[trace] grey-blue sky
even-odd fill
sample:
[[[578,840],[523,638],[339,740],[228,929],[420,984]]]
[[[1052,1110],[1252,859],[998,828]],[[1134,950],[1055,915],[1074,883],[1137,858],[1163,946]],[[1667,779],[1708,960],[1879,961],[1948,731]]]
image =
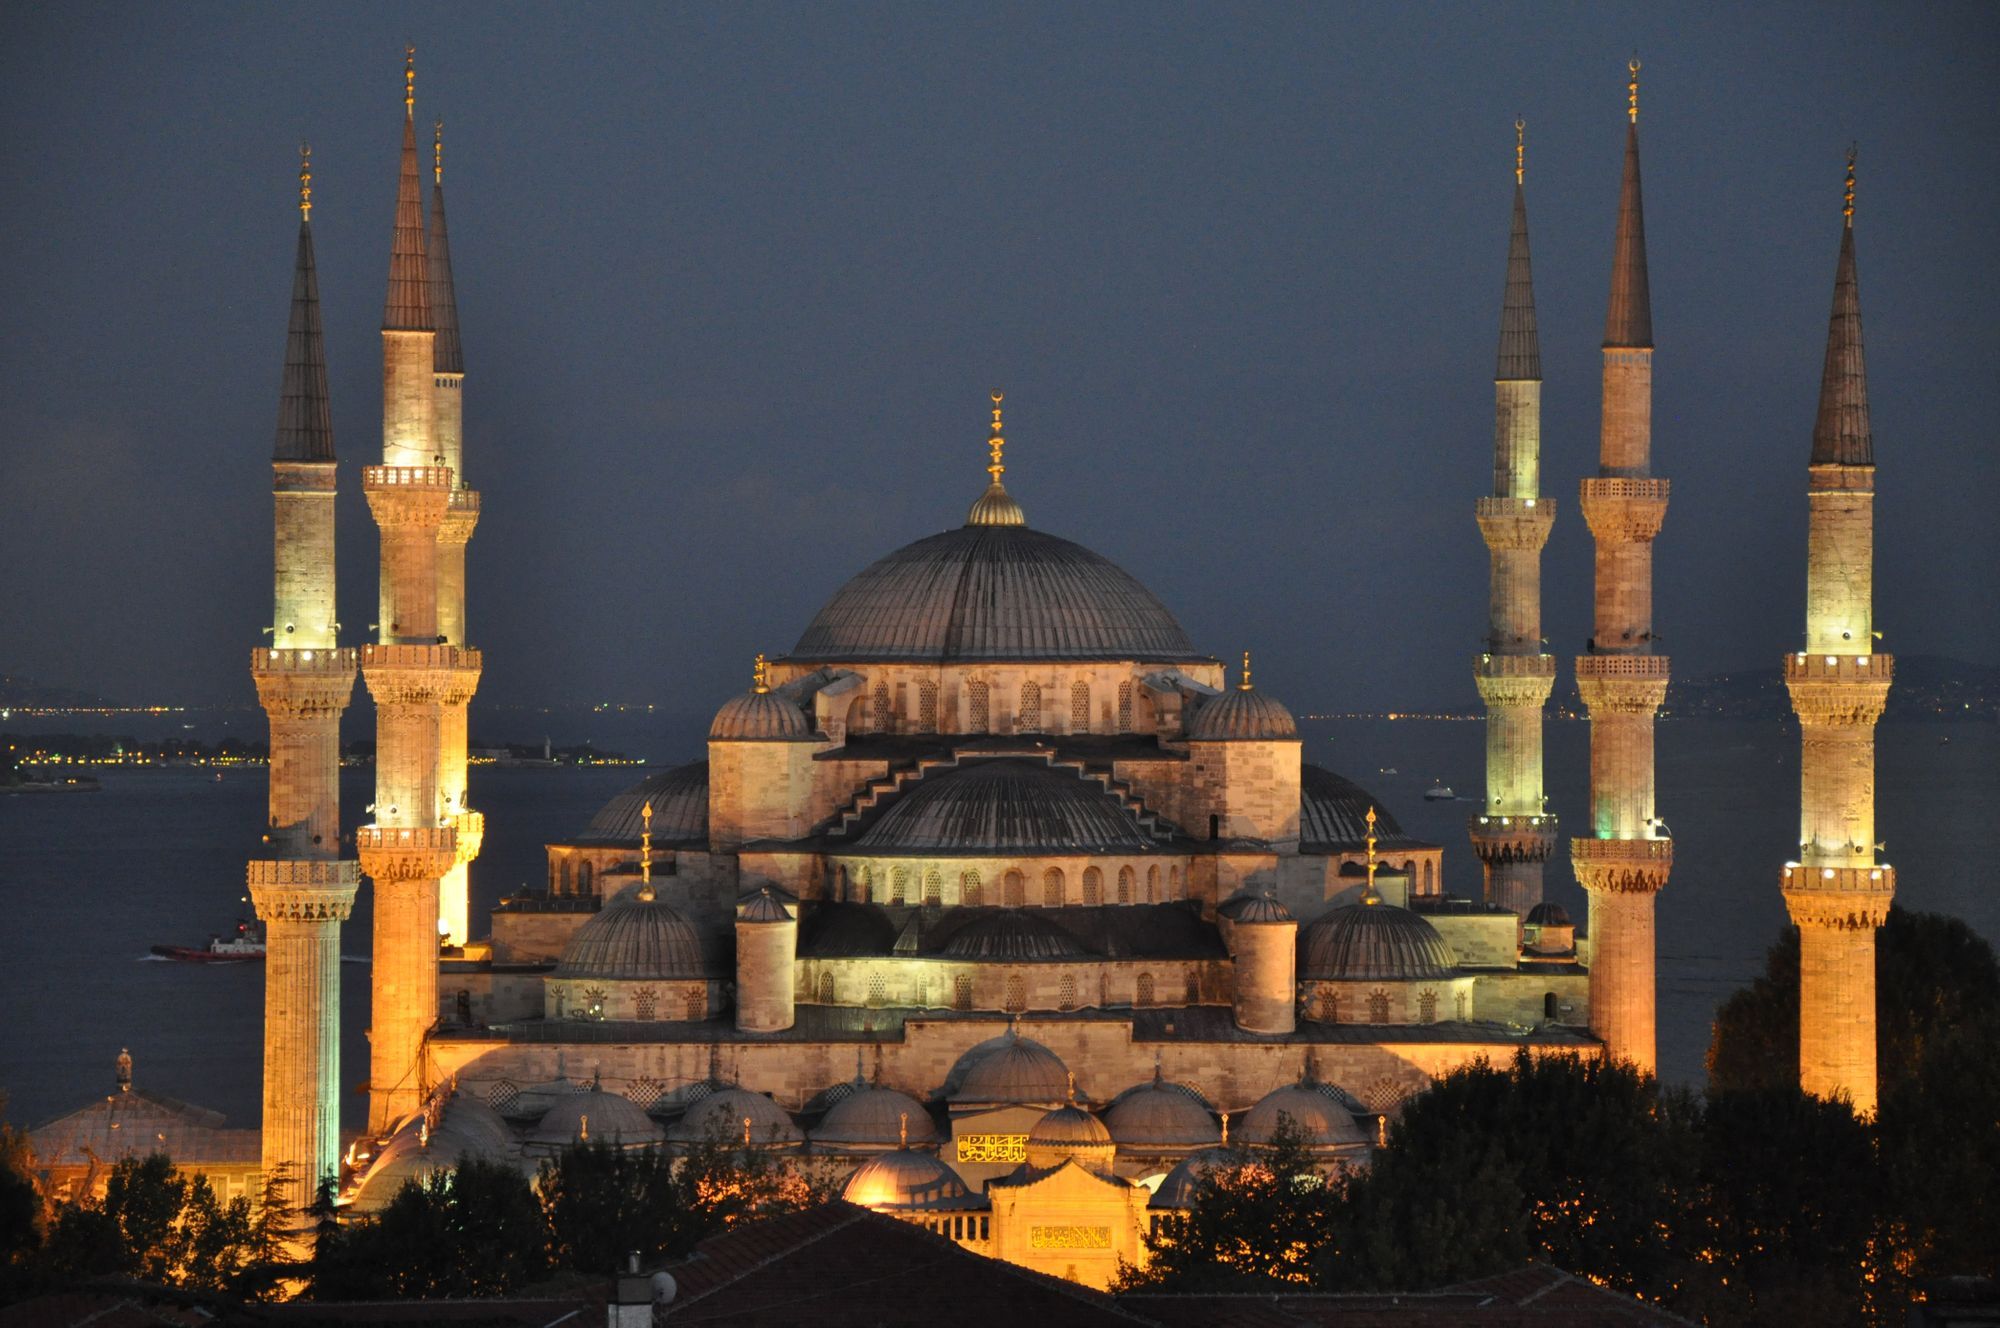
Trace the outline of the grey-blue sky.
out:
[[[1565,658],[1588,634],[1590,547],[1573,495],[1596,458],[1598,358],[1622,140],[1625,55],[1644,59],[1642,129],[1657,344],[1655,464],[1676,486],[1658,557],[1659,629],[1681,675],[1770,662],[1802,632],[1804,473],[1835,261],[1842,149],[1861,143],[1859,256],[1880,475],[1878,617],[1891,650],[2000,657],[2000,618],[1991,601],[2000,347],[1992,220],[2000,214],[2000,11],[1982,7],[1246,6],[12,6],[0,55],[0,336],[0,666],[146,700],[250,699],[244,657],[268,611],[268,469],[293,250],[295,143],[314,141],[316,230],[343,479],[342,616],[356,641],[374,615],[374,544],[357,468],[379,454],[379,323],[393,199],[403,41],[418,45],[418,116],[447,118],[447,183],[467,366],[467,470],[488,504],[472,549],[471,636],[488,650],[487,700],[650,699],[698,719],[746,679],[751,652],[782,652],[841,579],[890,547],[957,522],[982,483],[985,391],[1008,390],[1009,482],[1037,526],[1086,542],[1135,571],[1210,652],[1258,651],[1260,679],[1303,710],[1474,701],[1466,661],[1482,632],[1486,561],[1469,510],[1489,475],[1491,390],[1516,113],[1529,120],[1529,195],[1546,378],[1545,487],[1562,505],[1546,560],[1546,635]]]

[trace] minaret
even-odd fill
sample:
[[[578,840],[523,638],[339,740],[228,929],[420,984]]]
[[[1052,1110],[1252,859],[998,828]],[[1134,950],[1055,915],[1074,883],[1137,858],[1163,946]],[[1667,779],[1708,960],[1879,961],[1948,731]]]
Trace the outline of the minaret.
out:
[[[1576,664],[1578,686],[1591,722],[1591,836],[1571,839],[1572,864],[1590,902],[1590,1026],[1611,1055],[1651,1072],[1655,1066],[1655,898],[1672,869],[1672,842],[1655,815],[1654,723],[1669,677],[1668,658],[1655,654],[1652,615],[1652,542],[1662,525],[1669,496],[1669,482],[1652,476],[1650,451],[1652,335],[1643,224],[1637,127],[1639,61],[1630,61],[1629,119],[1603,357],[1601,446],[1599,476],[1581,481],[1580,508],[1596,543],[1594,636]]]
[[[1854,157],[1849,153],[1841,247],[1810,463],[1806,648],[1784,660],[1785,677],[1802,729],[1800,855],[1784,869],[1783,894],[1792,919],[1800,930],[1800,1082],[1805,1092],[1827,1098],[1845,1095],[1862,1116],[1875,1112],[1877,1095],[1875,931],[1886,919],[1894,891],[1894,870],[1874,857],[1874,726],[1882,714],[1893,673],[1893,657],[1872,650],[1872,569],[1874,472],[1853,237]]]
[[[437,448],[443,464],[451,470],[453,486],[438,540],[438,634],[449,646],[465,645],[465,549],[479,518],[480,494],[465,485],[462,458],[463,365],[442,188],[442,119],[435,124],[432,202],[426,252],[428,297],[436,332],[433,354]],[[442,716],[438,784],[443,807],[457,831],[455,862],[441,883],[439,928],[447,944],[462,945],[469,937],[468,863],[478,855],[483,837],[483,816],[467,804],[467,708],[479,677],[479,666],[460,664],[460,684],[447,699]]]
[[[310,1202],[322,1177],[337,1173],[339,1150],[340,927],[350,914],[359,882],[356,862],[341,859],[338,798],[340,718],[353,693],[357,652],[336,646],[334,545],[336,469],[310,215],[310,149],[301,147],[301,219],[273,468],[275,521],[273,645],[252,651],[252,673],[269,725],[267,856],[249,862],[248,887],[266,935],[262,1132],[263,1174],[286,1174],[283,1203],[296,1208]]]
[[[1552,690],[1556,661],[1542,650],[1540,611],[1540,558],[1554,519],[1554,503],[1539,495],[1541,371],[1526,219],[1524,121],[1517,120],[1514,202],[1495,380],[1494,486],[1492,496],[1476,499],[1476,517],[1491,558],[1489,628],[1484,649],[1475,662],[1475,679],[1486,708],[1486,789],[1483,807],[1470,821],[1472,845],[1484,868],[1486,899],[1524,916],[1542,899],[1544,865],[1555,843],[1556,820],[1544,811],[1542,710]]]
[[[437,1015],[439,882],[455,863],[455,831],[438,786],[444,709],[465,686],[462,674],[477,667],[477,654],[443,640],[438,623],[438,545],[452,490],[452,471],[439,463],[435,431],[435,334],[428,295],[421,188],[414,132],[413,50],[406,64],[405,123],[384,325],[383,464],[364,470],[364,491],[381,533],[379,639],[362,650],[363,675],[377,706],[375,822],[356,831],[361,866],[375,882],[369,1132],[383,1135],[422,1103],[425,1087],[423,1042]]]

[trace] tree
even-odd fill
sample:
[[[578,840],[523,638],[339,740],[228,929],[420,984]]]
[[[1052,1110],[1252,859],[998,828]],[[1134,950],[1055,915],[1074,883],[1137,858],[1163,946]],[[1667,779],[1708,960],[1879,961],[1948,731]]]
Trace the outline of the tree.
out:
[[[310,1266],[310,1295],[317,1300],[416,1299],[505,1295],[548,1274],[548,1228],[541,1208],[522,1173],[507,1164],[462,1156],[454,1169],[434,1172],[421,1182],[408,1181],[380,1211],[322,1235]]]
[[[1237,1164],[1221,1163],[1200,1173],[1187,1212],[1164,1218],[1145,1238],[1149,1258],[1144,1268],[1121,1267],[1115,1289],[1182,1292],[1301,1289],[1316,1282],[1316,1264],[1340,1198],[1339,1180],[1323,1178],[1310,1152],[1308,1137],[1282,1112],[1269,1144],[1246,1150]]]

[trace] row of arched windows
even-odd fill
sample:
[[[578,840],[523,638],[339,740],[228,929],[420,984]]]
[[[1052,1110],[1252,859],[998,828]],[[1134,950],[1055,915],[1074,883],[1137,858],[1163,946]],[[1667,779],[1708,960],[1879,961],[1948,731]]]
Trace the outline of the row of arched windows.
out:
[[[1042,683],[1033,679],[1022,682],[1016,697],[1015,730],[1023,733],[1044,730],[1044,696]],[[972,733],[993,732],[991,685],[982,679],[965,683],[965,729]],[[940,732],[940,696],[937,681],[922,678],[916,682],[916,702],[913,731],[925,733]],[[877,732],[896,732],[902,725],[889,683],[883,679],[875,683],[870,700],[871,726]],[[1069,687],[1069,733],[1093,732],[1091,684],[1078,678]],[[1115,732],[1131,732],[1134,719],[1134,685],[1129,679],[1117,684]]]
[[[1008,1012],[1021,1013],[1029,1009],[1026,976],[1017,972],[1004,975],[1000,1005]],[[974,1010],[975,980],[971,973],[958,973],[951,979],[950,1005],[958,1011]],[[1057,979],[1056,1007],[1064,1012],[1079,1009],[1079,978],[1075,972],[1065,972]],[[1159,1003],[1157,980],[1153,972],[1140,972],[1134,980],[1133,1004],[1137,1007],[1152,1007]],[[834,973],[822,971],[805,996],[827,1006],[835,1005],[840,994]],[[874,971],[865,978],[865,1003],[879,1008],[890,1001],[886,975]],[[1184,1002],[1189,1005],[1200,1004],[1200,983],[1198,974],[1191,970],[1185,974]],[[1328,993],[1321,994],[1322,1021],[1336,1022],[1337,1005]],[[916,997],[920,1004],[928,1004],[935,991],[926,979]],[[1381,996],[1386,1012],[1386,993]],[[851,988],[847,999],[854,999]]]
[[[945,873],[937,866],[899,865],[888,867],[834,865],[831,897],[846,902],[941,906],[945,903]],[[1085,867],[1081,879],[1081,904],[1092,907],[1112,901],[1121,904],[1168,902],[1182,897],[1181,865],[1151,863],[1141,873],[1129,863],[1117,868],[1114,898],[1106,899],[1104,870],[1096,866]],[[1022,870],[1008,869],[1001,877],[998,900],[988,901],[982,875],[976,868],[956,872],[957,904],[974,908],[994,901],[1010,908],[1029,905],[1029,878]],[[1042,872],[1036,900],[1043,907],[1061,907],[1071,903],[1069,877],[1063,868],[1051,866]]]

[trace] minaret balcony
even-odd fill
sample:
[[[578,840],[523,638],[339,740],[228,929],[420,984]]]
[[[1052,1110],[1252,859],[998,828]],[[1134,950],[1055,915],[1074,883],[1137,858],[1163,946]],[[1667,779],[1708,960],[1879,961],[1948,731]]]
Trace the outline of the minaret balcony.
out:
[[[1580,481],[1580,509],[1587,525],[1596,540],[1627,543],[1649,542],[1656,537],[1663,524],[1669,498],[1670,483],[1667,479],[1632,477],[1592,477]]]
[[[349,917],[359,885],[359,865],[355,860],[253,860],[248,864],[247,882],[257,916],[263,921],[344,922]]]
[[[1807,652],[1795,652],[1784,659],[1784,678],[1788,685],[1796,682],[1815,683],[1859,682],[1887,685],[1893,681],[1893,657],[1886,654],[1818,654]]]
[[[480,510],[480,495],[478,491],[467,488],[459,488],[452,490],[449,502],[449,511],[454,514],[466,514],[477,516]]]
[[[1808,727],[1848,727],[1874,725],[1882,715],[1893,676],[1893,657],[1886,655],[1843,655],[1800,652],[1785,656],[1784,679],[1800,722]]]
[[[327,676],[352,675],[358,666],[359,656],[356,648],[270,648],[261,647],[252,650],[252,672]]]
[[[474,648],[450,645],[371,644],[360,647],[364,677],[371,693],[378,703],[462,705],[468,703],[476,689],[482,668],[482,653]]]
[[[362,870],[379,883],[436,880],[445,875],[456,862],[456,830],[454,826],[400,827],[369,825],[357,828],[355,835],[357,852]]]
[[[1475,856],[1484,864],[1545,863],[1551,855],[1558,837],[1558,820],[1554,815],[1542,814],[1529,816],[1476,814],[1468,818],[1468,828]]]
[[[364,489],[440,489],[450,493],[453,471],[447,466],[412,466],[370,465],[363,469]]]
[[[1826,867],[1787,863],[1784,869],[1782,892],[1794,925],[1847,930],[1871,930],[1884,924],[1895,889],[1895,869],[1885,864],[1869,866]]]
[[[1556,672],[1556,661],[1554,656],[1542,653],[1524,654],[1504,654],[1482,653],[1474,658],[1475,677],[1483,679],[1554,679]]]
[[[1553,502],[1536,498],[1479,497],[1475,504],[1475,516],[1489,550],[1505,549],[1539,551],[1546,543],[1555,515]]]
[[[1573,838],[1570,842],[1571,861],[1579,882],[1585,889],[1613,893],[1653,893],[1663,888],[1670,873],[1673,859],[1673,841],[1669,838],[1647,839]]]

